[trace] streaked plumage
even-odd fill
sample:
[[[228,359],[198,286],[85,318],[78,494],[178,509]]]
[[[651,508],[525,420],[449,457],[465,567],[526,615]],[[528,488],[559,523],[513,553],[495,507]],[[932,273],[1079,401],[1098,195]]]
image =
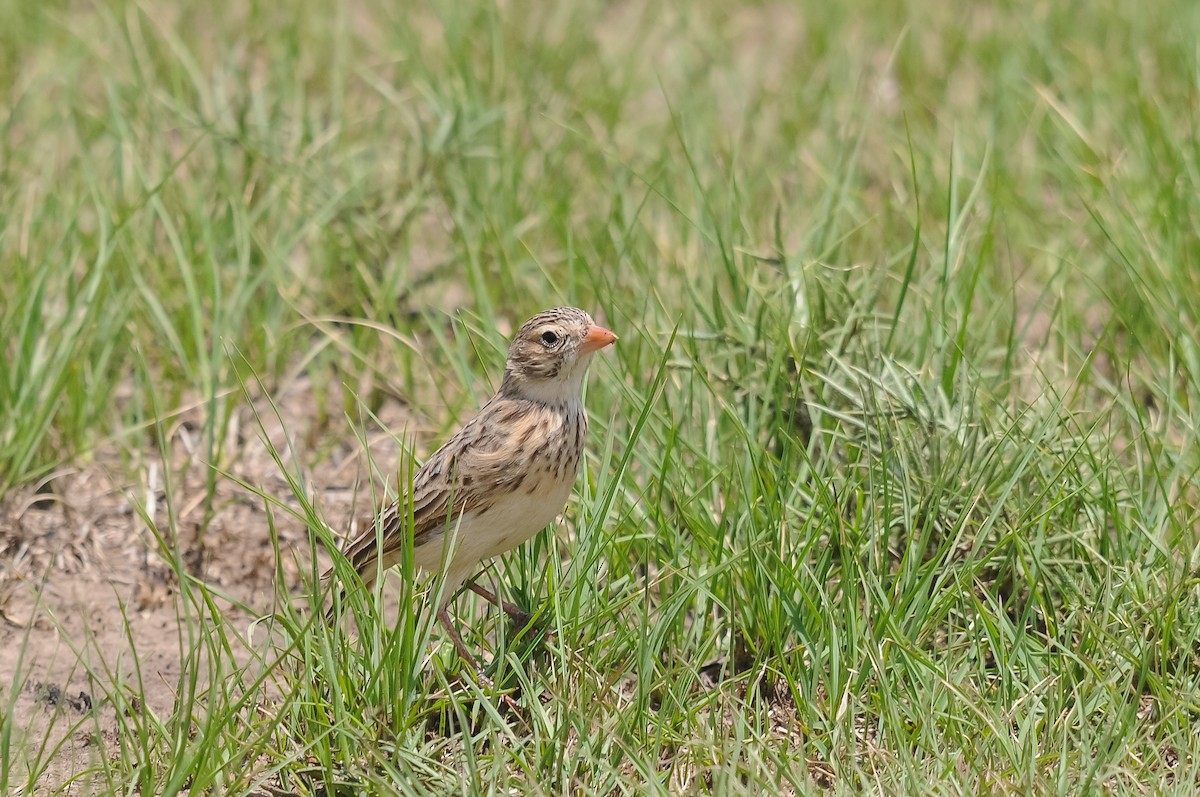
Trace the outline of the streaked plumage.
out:
[[[445,613],[445,605],[476,572],[480,563],[520,544],[549,524],[562,510],[573,486],[586,435],[587,421],[581,395],[584,376],[592,354],[615,341],[617,336],[595,324],[585,311],[568,307],[543,311],[521,326],[509,348],[504,377],[500,389],[467,424],[429,458],[413,477],[411,494],[392,504],[384,513],[381,536],[373,525],[362,532],[344,552],[366,585],[373,584],[379,572],[401,561],[410,507],[413,517],[413,555],[416,566],[437,573],[443,565],[443,544],[452,537],[456,544],[446,562],[439,615],[460,652],[467,652]]]

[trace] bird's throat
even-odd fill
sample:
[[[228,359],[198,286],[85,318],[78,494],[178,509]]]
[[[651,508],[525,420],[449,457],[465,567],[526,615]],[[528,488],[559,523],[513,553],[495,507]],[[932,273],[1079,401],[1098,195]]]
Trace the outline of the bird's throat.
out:
[[[587,364],[577,363],[574,368],[564,371],[552,378],[544,379],[522,377],[510,372],[506,373],[500,392],[507,397],[528,400],[551,406],[565,406],[582,401],[582,387]]]

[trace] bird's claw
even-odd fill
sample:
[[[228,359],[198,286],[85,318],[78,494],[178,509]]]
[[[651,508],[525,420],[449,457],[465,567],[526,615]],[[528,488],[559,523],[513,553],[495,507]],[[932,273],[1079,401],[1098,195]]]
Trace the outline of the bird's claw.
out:
[[[520,706],[510,693],[500,691],[494,679],[485,673],[480,666],[476,663],[475,668],[476,680],[480,687],[485,691],[491,694],[498,696],[509,709],[513,711],[518,711]]]
[[[550,638],[556,635],[556,630],[546,622],[544,617],[539,614],[535,614],[528,612],[521,611],[509,615],[512,626],[518,634],[528,633]]]

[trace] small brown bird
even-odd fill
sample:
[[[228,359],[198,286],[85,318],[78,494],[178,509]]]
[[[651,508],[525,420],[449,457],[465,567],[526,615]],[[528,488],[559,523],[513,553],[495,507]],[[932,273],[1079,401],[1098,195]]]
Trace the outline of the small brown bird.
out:
[[[573,486],[588,426],[581,391],[591,355],[618,340],[611,331],[595,324],[585,311],[565,306],[545,311],[524,322],[510,345],[502,385],[477,414],[426,461],[413,478],[411,492],[390,505],[383,514],[381,536],[373,526],[363,531],[344,551],[366,586],[371,587],[379,572],[401,562],[409,510],[413,517],[413,559],[416,565],[444,578],[437,616],[459,652],[467,661],[476,661],[451,622],[446,605],[464,585],[518,620],[528,621],[528,615],[470,580],[483,562],[524,542],[553,521],[564,507]],[[454,544],[449,552],[442,551],[447,540]]]

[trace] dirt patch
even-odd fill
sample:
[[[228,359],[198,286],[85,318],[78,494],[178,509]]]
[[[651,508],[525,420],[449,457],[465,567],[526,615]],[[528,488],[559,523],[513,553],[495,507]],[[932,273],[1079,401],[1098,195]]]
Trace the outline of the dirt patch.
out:
[[[291,592],[303,590],[302,574],[316,555],[322,569],[330,563],[328,551],[312,549],[305,523],[285,510],[300,507],[271,450],[276,450],[292,473],[301,462],[311,496],[332,528],[350,529],[353,519],[372,516],[367,457],[339,410],[317,413],[309,378],[300,376],[272,397],[279,417],[264,398],[231,412],[217,468],[204,461],[196,438],[204,423],[198,411],[181,413],[166,432],[170,460],[111,444],[95,452],[88,465],[55,473],[41,484],[11,493],[0,505],[0,706],[12,702],[17,735],[66,741],[44,778],[62,784],[97,754],[96,726],[105,737],[116,725],[112,707],[101,698],[125,683],[153,711],[170,714],[181,672],[180,603],[174,557],[193,575],[227,598],[219,603],[223,614],[240,633],[272,604],[278,572]],[[400,453],[393,437],[381,430],[366,442],[380,470],[391,471]],[[378,413],[384,428],[411,428],[411,418],[398,401],[386,401]],[[264,497],[238,483],[240,479],[281,504],[272,510],[281,555],[277,559]],[[320,430],[311,428],[317,417],[333,418]]]

